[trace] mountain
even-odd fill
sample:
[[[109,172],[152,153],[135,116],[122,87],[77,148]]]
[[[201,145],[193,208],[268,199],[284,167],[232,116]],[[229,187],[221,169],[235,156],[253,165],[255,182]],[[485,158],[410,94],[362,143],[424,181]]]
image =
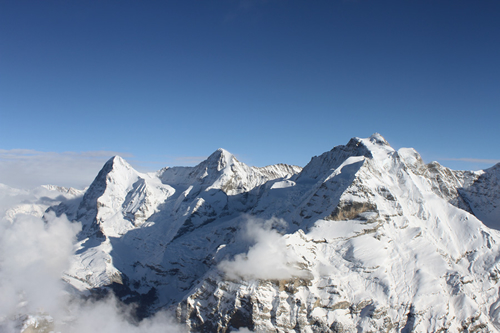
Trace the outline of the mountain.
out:
[[[83,227],[73,266],[64,278],[80,290],[93,289],[112,285],[128,297],[154,294],[157,299],[155,307],[180,301],[184,297],[184,293],[211,266],[207,264],[207,255],[214,252],[220,244],[218,237],[202,242],[197,239],[185,249],[184,243],[200,232],[204,232],[207,225],[217,222],[208,229],[217,229],[221,221],[225,221],[250,209],[249,194],[258,190],[270,181],[277,179],[285,181],[296,174],[302,168],[286,165],[278,165],[261,168],[248,167],[225,150],[219,149],[197,166],[165,168],[154,174],[143,174],[136,171],[120,157],[114,157],[107,162],[85,194],[77,210],[65,210],[59,207],[55,210],[60,213],[64,212],[70,217],[82,223]],[[233,226],[224,232],[231,234],[237,229]],[[187,266],[185,270],[179,271],[179,265]]]
[[[63,277],[66,282],[85,295],[111,290],[126,303],[136,303],[138,318],[147,317],[167,308],[192,332],[229,332],[238,328],[261,332],[500,332],[500,232],[500,164],[482,171],[453,171],[434,162],[426,165],[414,149],[405,148],[395,151],[379,133],[367,138],[353,138],[347,143],[315,157],[303,168],[282,164],[259,168],[246,166],[225,150],[219,149],[195,167],[164,168],[155,173],[139,173],[120,157],[114,157],[106,163],[86,192],[71,204],[63,202],[48,209],[83,224],[70,268]]]
[[[68,188],[52,185],[42,185],[30,190],[20,189],[14,188],[0,183],[0,219],[3,218],[12,223],[15,217],[21,214],[42,217],[49,208],[63,203],[67,208],[78,203],[84,191],[72,188]]]

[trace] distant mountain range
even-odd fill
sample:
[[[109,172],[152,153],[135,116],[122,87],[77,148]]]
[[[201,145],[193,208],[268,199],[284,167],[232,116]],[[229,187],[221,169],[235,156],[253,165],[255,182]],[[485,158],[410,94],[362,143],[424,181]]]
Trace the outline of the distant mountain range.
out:
[[[86,191],[45,186],[43,195],[31,193],[30,201],[12,207],[3,214],[10,219],[21,213],[41,216],[51,211],[82,224],[70,269],[61,277],[74,288],[74,293],[89,296],[109,289],[126,303],[137,303],[137,317],[147,317],[162,309],[169,309],[191,332],[224,332],[244,328],[258,332],[500,332],[500,172],[500,163],[484,171],[453,171],[434,162],[425,164],[413,148],[394,150],[380,134],[365,139],[353,138],[347,143],[315,157],[304,167],[281,164],[258,168],[245,165],[224,149],[219,149],[195,167],[164,168],[154,173],[139,173],[118,155],[109,160]],[[15,195],[21,191],[2,186],[0,192]]]

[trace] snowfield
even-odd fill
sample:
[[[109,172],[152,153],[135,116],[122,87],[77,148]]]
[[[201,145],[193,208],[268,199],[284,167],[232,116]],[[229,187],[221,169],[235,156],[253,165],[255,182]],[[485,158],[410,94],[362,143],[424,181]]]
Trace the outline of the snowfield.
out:
[[[30,193],[0,186],[0,194],[9,207],[2,205],[3,223],[16,224],[19,216],[34,215],[48,220],[66,217],[80,228],[62,276],[67,294],[73,298],[90,297],[110,289],[122,302],[135,304],[134,318],[145,318],[167,310],[181,325],[174,329],[197,332],[253,331],[258,332],[493,332],[500,331],[500,183],[500,164],[482,171],[454,171],[435,163],[425,164],[413,148],[394,150],[380,134],[365,139],[353,138],[347,144],[315,157],[303,168],[282,164],[259,168],[247,166],[221,148],[197,166],[167,168],[148,174],[138,172],[119,156],[110,159],[85,192],[48,186]],[[11,309],[0,312],[0,328],[5,327],[20,312]],[[36,327],[36,311],[26,318],[18,331]],[[49,313],[52,327],[68,325],[64,318]],[[15,198],[25,200],[15,204]]]

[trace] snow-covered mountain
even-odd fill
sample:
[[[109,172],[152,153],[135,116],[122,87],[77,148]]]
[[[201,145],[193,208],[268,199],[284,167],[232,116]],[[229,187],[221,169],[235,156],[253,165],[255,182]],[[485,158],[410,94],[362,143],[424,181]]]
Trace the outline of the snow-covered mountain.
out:
[[[15,216],[22,214],[31,216],[42,217],[48,208],[63,203],[68,207],[75,204],[80,201],[80,197],[83,195],[84,191],[72,188],[68,188],[52,185],[43,185],[30,190],[13,188],[9,186],[0,183],[0,219],[4,218],[12,223]]]
[[[197,166],[165,168],[155,173],[139,173],[120,157],[110,158],[83,196],[54,205],[48,209],[82,224],[76,251],[63,279],[82,293],[111,289],[125,302],[138,303],[137,316],[147,316],[168,308],[193,332],[225,332],[244,327],[256,332],[460,332],[500,332],[500,232],[500,164],[483,171],[454,171],[435,163],[425,164],[415,149],[405,148],[395,151],[379,133],[365,139],[353,138],[347,143],[312,159],[304,168],[282,164],[259,168],[247,166],[221,148]]]

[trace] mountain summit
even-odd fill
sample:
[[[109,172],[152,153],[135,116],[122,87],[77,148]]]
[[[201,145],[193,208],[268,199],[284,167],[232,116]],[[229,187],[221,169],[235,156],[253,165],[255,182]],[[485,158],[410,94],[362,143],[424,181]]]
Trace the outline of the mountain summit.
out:
[[[394,150],[379,133],[367,138],[353,138],[347,143],[315,157],[303,168],[282,164],[259,168],[247,166],[225,150],[219,149],[197,166],[165,168],[151,175],[138,172],[118,156],[106,163],[78,205],[53,207],[59,213],[64,213],[83,224],[76,254],[64,279],[80,292],[112,290],[125,302],[136,302],[138,317],[150,316],[162,309],[170,309],[191,332],[225,332],[245,327],[256,332],[434,332],[438,331],[495,332],[500,331],[500,233],[494,229],[500,226],[500,190],[498,166],[479,172],[450,170],[434,162],[426,165],[414,148]]]

